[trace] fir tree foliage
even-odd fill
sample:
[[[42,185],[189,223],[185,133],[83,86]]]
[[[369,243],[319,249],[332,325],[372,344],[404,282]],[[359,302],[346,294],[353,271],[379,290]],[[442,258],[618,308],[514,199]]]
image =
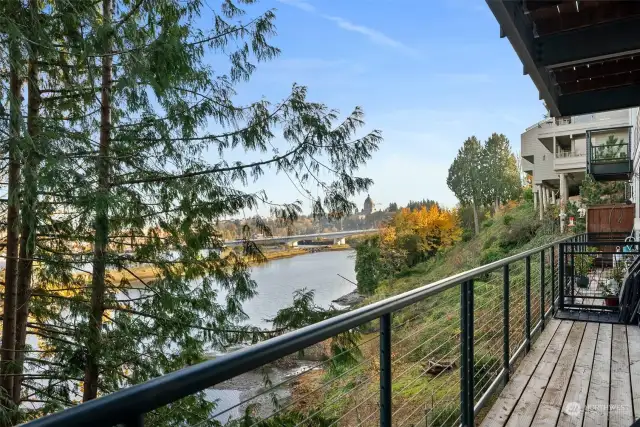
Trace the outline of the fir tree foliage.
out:
[[[279,102],[263,100],[237,105],[235,87],[250,78],[259,63],[274,59],[280,51],[269,42],[275,32],[275,11],[265,10],[254,0],[224,0],[216,10],[200,0],[172,0],[34,1],[5,1],[0,13],[0,41],[3,51],[14,55],[0,55],[0,137],[9,161],[3,160],[3,174],[15,174],[4,203],[5,227],[20,239],[13,243],[15,266],[5,271],[5,295],[4,318],[18,318],[4,325],[2,362],[4,391],[13,404],[6,405],[5,424],[32,419],[202,361],[206,351],[271,336],[244,324],[243,302],[257,295],[247,267],[249,261],[263,259],[251,237],[255,231],[270,234],[265,221],[255,221],[256,230],[244,228],[244,252],[226,254],[217,221],[268,205],[273,216],[286,223],[295,220],[305,203],[313,207],[313,215],[338,217],[355,210],[350,198],[371,186],[371,181],[357,173],[382,141],[379,131],[363,132],[364,116],[359,106],[345,116],[323,104],[308,99],[306,87],[297,85]],[[201,393],[149,414],[144,421],[150,425],[218,424],[208,416],[215,405]],[[251,193],[246,187],[268,173],[285,175],[304,197],[302,201],[273,201],[265,189]],[[11,94],[9,73],[26,82],[27,106]],[[138,276],[138,266],[153,270],[152,278]],[[22,318],[16,307],[21,294],[24,299]],[[17,354],[26,355],[21,363],[14,363]],[[322,188],[321,198],[310,189]]]
[[[493,133],[483,145],[475,136],[468,138],[463,144],[448,171],[447,184],[458,199],[463,207],[471,207],[473,211],[475,233],[479,234],[479,211],[484,207],[491,207],[496,208],[510,200],[518,199],[522,191],[522,180],[516,156],[511,150],[509,140],[502,134]]]

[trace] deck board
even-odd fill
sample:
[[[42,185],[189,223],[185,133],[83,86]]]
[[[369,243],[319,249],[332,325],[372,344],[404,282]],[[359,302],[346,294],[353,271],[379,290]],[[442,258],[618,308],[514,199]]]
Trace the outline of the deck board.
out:
[[[636,420],[640,418],[640,328],[634,325],[630,325],[626,327],[627,333],[627,338],[629,357],[629,366],[631,381],[632,400],[634,412],[634,417]]]
[[[569,384],[570,379],[585,329],[586,323],[576,322],[572,327],[567,340],[561,353],[550,380],[545,390],[533,420],[533,425],[538,426],[555,426],[562,408],[565,394]]]
[[[524,357],[520,365],[482,422],[481,426],[586,426],[605,427],[630,426],[634,420],[640,418],[640,330],[637,326],[565,320],[554,320],[534,344],[531,352]]]
[[[509,419],[505,425],[509,427],[516,427],[531,424],[539,403],[546,388],[560,355],[572,327],[572,322],[568,321],[563,321],[558,328],[537,367],[536,368]]]
[[[568,414],[565,409],[569,403],[574,403],[578,404],[578,408],[584,408],[586,402],[590,380],[599,326],[597,323],[586,323],[585,332],[582,339],[574,367],[571,374],[571,378],[565,395],[561,412],[558,421],[558,425],[567,426],[582,426],[584,412],[581,410],[576,413]]]
[[[546,325],[545,329],[534,343],[530,352],[525,356],[520,364],[520,368],[515,373],[502,391],[496,403],[485,417],[482,425],[489,427],[502,426],[508,419],[518,401],[530,378],[547,348],[561,322],[557,320],[553,319]]]
[[[629,427],[633,422],[633,416],[631,392],[631,382],[629,372],[629,363],[626,333],[624,325],[613,325],[611,352],[611,382],[609,414],[609,427]]]
[[[600,324],[599,331],[589,387],[587,402],[584,415],[584,424],[590,426],[607,426],[608,422],[608,412],[610,384],[611,347],[612,331],[612,325],[608,324]]]

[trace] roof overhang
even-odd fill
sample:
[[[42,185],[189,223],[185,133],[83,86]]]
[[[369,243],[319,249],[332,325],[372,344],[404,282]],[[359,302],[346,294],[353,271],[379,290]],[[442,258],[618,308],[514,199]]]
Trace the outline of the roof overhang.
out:
[[[485,0],[499,23],[502,37],[508,38],[524,66],[524,73],[530,76],[553,117],[567,116],[640,106],[640,1],[592,0]]]

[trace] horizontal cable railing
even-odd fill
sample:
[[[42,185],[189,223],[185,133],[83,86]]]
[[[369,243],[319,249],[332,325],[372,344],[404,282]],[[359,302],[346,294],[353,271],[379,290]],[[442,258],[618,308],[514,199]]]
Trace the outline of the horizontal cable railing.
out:
[[[472,426],[481,410],[508,380],[521,356],[525,354],[555,309],[560,293],[558,275],[566,253],[559,253],[563,245],[586,242],[586,235],[577,235],[482,266],[219,357],[116,392],[28,423],[30,427],[143,425],[220,426],[381,426]],[[206,405],[205,416],[189,409],[199,404]],[[247,387],[258,382],[259,387]]]

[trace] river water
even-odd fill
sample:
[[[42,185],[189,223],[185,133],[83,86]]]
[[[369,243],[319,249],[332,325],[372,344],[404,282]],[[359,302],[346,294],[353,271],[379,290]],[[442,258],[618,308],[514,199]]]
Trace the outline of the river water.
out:
[[[337,275],[339,274],[353,282],[356,282],[354,269],[355,257],[354,251],[327,251],[271,261],[265,264],[252,267],[251,276],[256,281],[258,295],[243,304],[243,308],[249,317],[246,323],[269,329],[272,325],[264,320],[275,316],[279,309],[289,306],[293,301],[293,293],[299,289],[304,288],[315,291],[314,301],[316,305],[326,308],[336,299],[354,290],[356,286]],[[226,383],[213,389],[206,390],[207,397],[217,402],[216,413],[228,410],[216,418],[223,423],[229,419],[241,416],[245,405],[237,407],[241,402],[261,392],[263,385],[262,373],[250,372],[237,378],[232,384]],[[299,362],[296,367],[285,369],[271,368],[269,372],[270,380],[275,384],[317,363]],[[272,409],[268,394],[252,403],[259,403],[267,415]],[[289,390],[280,389],[275,391],[279,399],[287,399]]]
[[[314,303],[327,309],[334,300],[355,290],[355,285],[342,278],[338,274],[354,282],[356,281],[354,272],[355,252],[351,250],[321,252],[270,261],[264,264],[251,267],[251,276],[257,283],[257,295],[243,304],[243,309],[248,316],[247,324],[269,329],[273,326],[265,320],[274,317],[280,309],[292,305],[293,295],[296,290],[304,288],[315,291]],[[234,407],[242,401],[258,393],[263,386],[263,378],[261,373],[248,373],[233,384],[205,391],[209,399],[217,401],[216,412],[223,411],[228,408],[234,408],[216,418],[224,422],[230,417],[235,418],[241,415],[244,407]],[[273,368],[269,375],[273,382],[277,383],[310,365],[302,361],[297,366],[283,369]],[[38,349],[38,343],[34,336],[28,335],[28,344]],[[269,396],[265,396],[259,403],[269,408]],[[278,390],[278,398],[286,398],[288,393],[286,390]],[[224,303],[224,296],[221,292],[218,297]],[[136,296],[132,292],[130,296]]]
[[[243,309],[249,316],[247,323],[256,326],[267,328],[271,326],[265,319],[271,318],[276,315],[278,310],[290,305],[293,301],[293,294],[296,290],[304,288],[315,291],[314,301],[317,305],[326,308],[330,305],[332,301],[354,290],[356,286],[337,275],[339,274],[353,282],[356,282],[354,269],[355,255],[354,251],[331,251],[315,253],[271,261],[251,268],[251,277],[256,281],[258,295],[243,304]]]

